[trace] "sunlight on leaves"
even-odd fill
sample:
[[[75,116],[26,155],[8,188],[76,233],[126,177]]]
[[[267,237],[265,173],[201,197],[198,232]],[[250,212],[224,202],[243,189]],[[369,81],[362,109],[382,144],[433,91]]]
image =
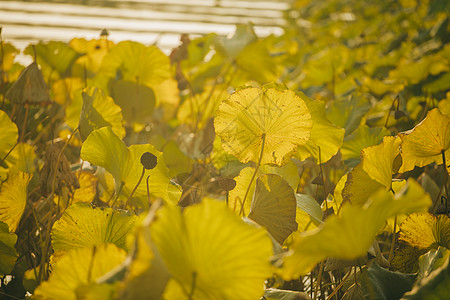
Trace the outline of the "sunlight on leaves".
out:
[[[88,161],[92,164],[102,167],[112,174],[115,180],[115,186],[116,192],[122,191],[126,196],[131,192],[136,185],[141,175],[143,168],[140,162],[141,155],[145,152],[150,152],[156,156],[158,162],[156,168],[149,170],[145,170],[144,177],[150,176],[149,185],[150,193],[167,201],[174,203],[179,196],[180,192],[179,188],[171,183],[168,176],[169,172],[164,162],[163,154],[149,144],[133,145],[128,148],[114,133],[110,127],[104,127],[92,132],[83,144],[81,151],[81,158]],[[146,196],[147,192],[146,184],[141,182],[135,193],[135,197]]]
[[[411,170],[416,166],[422,167],[433,162],[437,163],[439,165],[443,163],[441,150],[445,152],[446,159],[449,159],[450,155],[450,116],[444,115],[436,108],[428,112],[427,116],[421,123],[414,127],[410,133],[399,135],[402,139],[402,150],[403,164],[399,172],[405,172]]]
[[[131,231],[135,223],[136,217],[129,213],[112,210],[111,208],[93,208],[90,204],[82,203],[72,205],[66,210],[61,218],[54,225],[52,229],[52,245],[55,251],[68,250],[95,246],[99,246],[103,244],[113,243],[120,248],[126,249],[126,234]]]
[[[0,128],[3,128],[0,132],[0,140],[2,141],[0,144],[0,165],[4,164],[3,160],[8,152],[13,148],[17,141],[18,135],[18,130],[16,125],[12,122],[7,114],[2,110],[0,110]]]
[[[420,249],[426,249],[437,248],[439,245],[450,249],[450,218],[444,215],[438,218],[430,213],[413,213],[401,223],[398,240]]]
[[[125,137],[125,130],[122,124],[122,112],[120,107],[115,104],[113,99],[104,94],[104,93],[101,89],[93,87],[89,87],[84,89],[82,94],[83,98],[83,104],[79,124],[80,135],[83,141],[85,140],[92,131],[106,126],[110,126],[115,134],[120,138]]]
[[[38,299],[59,299],[74,300],[79,299],[77,296],[77,289],[87,285],[94,284],[98,278],[104,275],[120,264],[125,258],[127,252],[111,244],[94,247],[82,248],[72,250],[59,260],[55,265],[48,281],[43,282],[35,291],[34,296]]]
[[[374,194],[366,205],[362,207],[349,205],[345,205],[342,209],[340,217],[332,216],[327,219],[323,225],[316,230],[297,235],[294,240],[293,250],[285,258],[285,262],[280,274],[287,280],[309,272],[315,265],[326,257],[330,257],[346,259],[354,259],[365,254],[371,245],[378,231],[383,228],[387,219],[396,215],[409,213],[426,210],[431,203],[431,199],[415,181],[410,180],[403,194],[393,197],[391,193],[381,190]]]
[[[136,82],[147,86],[151,88],[161,83],[170,77],[170,65],[169,58],[164,54],[155,46],[145,46],[139,43],[130,41],[123,41],[114,46],[103,59],[98,75],[100,79],[105,81],[102,87],[106,88],[109,79],[121,79],[125,81]]]
[[[381,188],[387,188],[377,181],[373,179],[365,172],[361,163],[354,167],[347,175],[347,180],[344,187],[342,191],[342,197],[344,202],[348,202],[354,205],[363,205],[372,194],[377,191]]]
[[[400,165],[394,167],[394,161],[400,153],[399,147],[401,143],[401,139],[394,137],[386,136],[381,144],[379,145],[364,148],[361,153],[363,170],[368,174],[370,178],[377,181],[387,188],[391,188],[392,176],[399,169]]]
[[[219,106],[214,123],[216,132],[222,139],[222,145],[227,152],[236,156],[241,162],[245,163],[249,161],[258,162],[262,147],[264,151],[262,155],[261,164],[282,164],[285,155],[292,151],[296,146],[307,143],[312,126],[311,115],[304,101],[293,92],[288,90],[280,91],[273,89],[264,90],[257,88],[247,88],[234,93]]]
[[[237,216],[228,210],[224,203],[206,199],[200,204],[187,207],[182,214],[179,207],[164,206],[158,213],[157,219],[151,226],[151,232],[153,240],[173,277],[178,284],[185,298],[190,297],[194,299],[256,299],[263,294],[263,282],[271,273],[269,258],[272,254],[272,243],[263,229],[259,229],[246,224]]]
[[[81,69],[85,67],[88,72],[94,73],[98,72],[104,57],[113,46],[114,48],[114,43],[106,38],[87,40],[84,38],[74,38],[68,43],[72,48],[79,53],[84,54],[75,61],[74,66],[73,73],[78,74],[81,78],[85,70]]]
[[[134,244],[136,254],[134,254],[133,260],[130,265],[125,279],[125,284],[123,288],[120,292],[120,299],[138,299],[144,295],[150,300],[159,300],[164,292],[167,282],[171,276],[168,271],[166,266],[161,257],[158,251],[151,240],[150,230],[149,226],[143,226],[138,228],[136,234]]]
[[[257,179],[253,198],[250,211],[248,217],[267,229],[269,233],[273,236],[275,240],[282,244],[287,237],[293,232],[297,230],[298,226],[296,220],[296,198],[294,192],[287,182],[280,176],[272,174],[268,174],[260,177]]]
[[[30,180],[31,176],[23,172],[19,172],[15,174],[11,174],[7,181],[3,183],[2,188],[0,192],[0,221],[4,222],[8,225],[10,232],[15,232],[18,226],[26,205],[27,199],[27,187]]]

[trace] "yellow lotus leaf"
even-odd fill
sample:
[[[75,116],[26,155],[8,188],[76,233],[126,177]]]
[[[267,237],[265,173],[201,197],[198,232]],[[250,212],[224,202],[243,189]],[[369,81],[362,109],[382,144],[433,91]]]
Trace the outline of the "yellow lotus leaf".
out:
[[[297,95],[304,100],[311,114],[313,122],[310,138],[306,144],[298,146],[296,150],[296,156],[301,161],[309,157],[314,157],[318,162],[320,158],[321,163],[327,162],[333,156],[336,154],[343,143],[344,134],[345,130],[333,124],[326,118],[325,105],[322,101],[315,101],[309,98],[302,93],[297,92]],[[320,156],[319,153],[319,148],[320,150]]]
[[[363,205],[371,195],[377,191],[381,188],[387,188],[377,181],[373,179],[364,171],[362,162],[355,167],[347,175],[347,180],[341,194],[342,194],[343,202],[348,202],[354,205]]]
[[[79,129],[82,140],[84,141],[92,131],[106,126],[110,126],[116,135],[122,139],[125,135],[125,129],[122,124],[122,112],[120,107],[115,104],[113,99],[105,94],[101,89],[94,87],[89,87],[84,89],[82,94],[83,98],[83,106],[81,111],[81,115],[79,123]]]
[[[401,224],[398,238],[399,240],[419,249],[427,249],[436,248],[440,245],[450,249],[450,219],[446,216],[440,216],[439,219],[435,216],[429,213],[414,213],[407,217]]]
[[[172,78],[168,78],[158,85],[153,87],[154,92],[156,97],[156,105],[164,108],[165,115],[164,113],[165,120],[171,120],[175,113],[179,108],[180,98],[178,86],[178,82]]]
[[[248,217],[267,229],[269,233],[273,236],[275,240],[282,244],[287,237],[293,232],[297,230],[298,226],[296,219],[296,208],[297,204],[294,192],[287,182],[280,176],[272,174],[268,174],[257,179],[256,184],[255,191]]]
[[[123,116],[128,125],[133,126],[136,128],[145,126],[144,124],[150,122],[155,106],[155,95],[152,89],[147,86],[140,84],[136,82],[120,80],[116,80],[112,85],[110,91],[112,97],[117,105],[121,107]]]
[[[397,172],[400,166],[394,166],[394,162],[396,158],[400,153],[399,147],[401,143],[401,139],[391,136],[386,136],[381,144],[369,147],[363,149],[361,154],[363,170],[368,174],[370,178],[377,181],[387,188],[391,188],[392,179],[392,175]]]
[[[147,223],[149,219],[148,216],[152,214],[150,211],[142,225],[137,228],[133,243],[132,257],[133,259],[130,264],[125,278],[124,285],[121,290],[119,298],[125,300],[129,299],[131,300],[140,298],[144,295],[146,295],[146,299],[153,300],[159,300],[164,292],[167,283],[171,276],[170,275],[164,262],[158,252],[151,239],[150,229]]]
[[[398,196],[393,197],[391,193],[383,189],[376,192],[364,206],[343,205],[340,217],[332,215],[318,229],[299,234],[294,238],[294,244],[290,253],[285,259],[281,274],[285,280],[292,279],[309,272],[319,262],[327,257],[331,257],[343,259],[355,259],[365,254],[370,247],[379,230],[383,228],[387,219],[399,214],[406,214],[418,211],[425,211],[431,204],[431,199],[415,181],[410,180],[404,191]]]
[[[438,164],[438,165],[443,164],[442,154],[444,151],[447,161],[450,156],[450,115],[443,115],[437,108],[436,108],[428,112],[426,118],[412,129],[411,133],[399,135],[402,139],[402,152],[403,164],[399,172],[405,172],[411,170],[416,166],[421,167],[434,162]]]
[[[98,178],[90,172],[84,171],[79,171],[74,175],[77,177],[80,187],[80,188],[74,190],[73,196],[69,196],[70,203],[76,203],[80,202],[91,203],[94,199],[96,194]],[[67,207],[69,204],[64,202],[64,197],[55,196],[54,200],[55,204],[59,203],[60,207]]]
[[[226,86],[219,86],[221,85],[213,87],[206,87],[202,93],[198,94],[190,95],[182,104],[179,108],[177,112],[177,119],[186,124],[189,124],[193,128],[204,128],[209,120],[209,119],[213,117],[217,109],[223,100],[229,97],[229,94]]]
[[[324,211],[328,208],[332,208],[335,214],[337,214],[343,202],[343,195],[342,193],[346,183],[348,174],[344,174],[346,175],[342,176],[336,185],[332,197],[327,197],[326,201],[327,201],[325,206],[325,201],[323,202],[321,206],[323,211]]]
[[[356,130],[349,135],[345,137],[343,145],[340,151],[344,160],[357,159],[359,160],[361,151],[364,148],[379,144],[384,136],[391,134],[387,129],[383,128],[371,128],[366,125],[360,125]]]
[[[228,201],[228,205],[232,211],[234,211],[239,214],[249,184],[255,169],[251,167],[246,167],[240,171],[239,175],[233,179],[236,181],[236,187],[229,192]],[[265,165],[260,167],[257,172],[255,178],[265,174],[275,174],[284,178],[289,184],[292,189],[296,190],[300,182],[297,166],[294,163],[290,162],[281,167]],[[250,211],[251,203],[255,189],[255,179],[251,185],[244,204],[243,216],[247,216]]]
[[[0,110],[0,128],[2,129],[0,132],[0,165],[5,166],[3,160],[8,152],[13,148],[17,141],[18,135],[18,130],[16,125],[12,122],[7,114],[2,110]]]
[[[236,185],[234,189],[229,192],[228,201],[228,205],[231,210],[238,214],[239,214],[241,210],[241,206],[244,205],[243,212],[242,216],[247,216],[250,211],[251,207],[251,200],[253,196],[255,189],[255,181],[250,185],[245,202],[243,202],[247,189],[249,185],[254,172],[254,168],[250,167],[245,167],[247,168],[242,169],[237,177],[234,178]]]
[[[450,115],[450,91],[446,93],[446,98],[439,101],[438,106],[438,107],[440,111],[443,115]]]
[[[420,249],[411,246],[407,244],[400,243],[398,248],[394,252],[394,256],[390,263],[391,267],[394,271],[398,271],[404,273],[416,273],[419,269],[419,259],[421,255],[425,254],[429,250],[425,249]]]
[[[96,194],[96,190],[98,179],[95,175],[89,172],[85,171],[80,171],[76,173],[80,186],[80,188],[75,190],[73,198],[73,203],[82,202],[89,202],[89,203],[93,201]]]
[[[9,171],[13,173],[19,172],[29,173],[27,174],[32,174],[36,171],[36,166],[35,162],[36,156],[33,146],[29,144],[25,143],[18,143],[11,152],[6,159],[6,163],[9,167]]]
[[[15,232],[18,226],[26,205],[27,197],[27,187],[30,180],[31,176],[26,173],[19,172],[14,174],[10,174],[10,176],[6,182],[1,186],[0,197],[0,220],[8,225],[10,232]]]
[[[36,289],[34,295],[35,299],[52,300],[62,299],[69,300],[81,299],[77,297],[77,290],[91,284],[95,284],[97,279],[106,274],[122,263],[126,256],[126,252],[113,244],[107,244],[94,247],[82,248],[71,250],[55,264],[52,272],[48,281],[42,282]]]
[[[15,264],[18,257],[18,253],[16,252],[15,245],[17,241],[17,234],[11,233],[6,223],[0,221],[0,275],[5,275],[9,274],[13,269]]]
[[[74,97],[75,93],[79,92],[85,87],[85,83],[82,78],[74,77],[63,78],[58,80],[52,84],[51,89],[53,93],[53,100],[61,105],[66,105],[70,103]],[[81,109],[81,105],[79,106],[79,113]],[[79,121],[79,115],[78,117],[77,122]]]
[[[121,248],[126,249],[126,235],[133,229],[136,219],[135,215],[122,211],[116,211],[110,208],[93,208],[90,204],[82,203],[78,203],[72,205],[67,209],[59,220],[54,223],[51,234],[53,250],[57,251],[96,246],[104,244],[112,243]]]
[[[178,289],[178,294],[185,294],[180,299],[186,298],[195,299],[258,299],[264,292],[263,284],[265,279],[271,275],[271,267],[269,260],[272,254],[272,242],[263,229],[252,226],[245,223],[227,208],[225,204],[215,200],[204,200],[199,204],[185,208],[182,214],[180,207],[173,206],[165,206],[158,212],[156,221],[151,225],[150,230],[153,240],[174,279],[181,288],[182,292]]]
[[[151,144],[145,144],[133,145],[128,148],[114,133],[110,127],[103,127],[103,128],[93,131],[88,137],[83,144],[80,155],[82,159],[89,161],[90,163],[104,168],[114,176],[116,192],[120,191],[123,195],[128,196],[134,188],[138,182],[143,170],[143,166],[140,162],[141,155],[146,152],[154,154],[157,158],[157,163],[156,167],[150,170],[145,170],[144,177],[150,176],[149,185],[150,194],[163,199],[172,203],[176,203],[180,195],[180,191],[178,187],[171,183],[169,176],[169,171],[165,164],[163,154],[155,149]],[[146,181],[144,179],[134,193],[134,197],[146,197],[147,193]]]
[[[261,155],[261,164],[272,164],[281,165],[285,155],[289,153],[299,145],[305,144],[309,139],[312,125],[311,115],[304,101],[293,92],[288,90],[282,91],[271,88],[264,90],[257,88],[247,88],[238,91],[222,102],[217,112],[214,124],[217,134],[221,137],[223,149],[237,157],[241,162],[246,163],[250,161],[258,162]]]
[[[74,38],[68,43],[72,48],[78,52],[85,54],[76,60],[72,69],[72,73],[76,74],[81,78],[84,73],[84,68],[89,72],[93,73],[97,73],[101,65],[102,61],[104,57],[113,46],[114,48],[114,43],[106,38],[87,40],[84,38]]]
[[[109,80],[114,79],[119,75],[121,79],[126,81],[137,82],[152,88],[158,85],[170,77],[170,63],[169,58],[155,46],[148,46],[132,41],[123,41],[114,46],[103,59],[98,73],[100,86],[106,88]]]

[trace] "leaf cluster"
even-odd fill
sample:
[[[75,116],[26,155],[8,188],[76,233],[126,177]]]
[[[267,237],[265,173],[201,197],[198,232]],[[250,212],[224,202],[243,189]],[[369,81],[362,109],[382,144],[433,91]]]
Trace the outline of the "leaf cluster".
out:
[[[212,34],[192,39],[185,34],[169,57],[156,47],[129,41],[114,43],[104,35],[97,39],[74,38],[68,43],[53,41],[28,46],[23,53],[33,57],[33,63],[25,67],[14,59],[20,51],[2,40],[0,72],[0,253],[1,297],[49,299],[390,299],[448,298],[450,224],[448,207],[450,163],[450,33],[448,5],[437,1],[298,1],[286,12],[284,34],[259,38],[250,25],[237,25],[234,35],[228,37]]]

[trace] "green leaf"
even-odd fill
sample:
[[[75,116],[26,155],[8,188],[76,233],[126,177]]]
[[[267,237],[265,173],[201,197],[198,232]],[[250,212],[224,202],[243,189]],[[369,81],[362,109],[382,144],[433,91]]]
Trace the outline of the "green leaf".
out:
[[[297,146],[306,143],[309,139],[312,126],[311,115],[304,101],[293,92],[288,90],[280,91],[273,89],[246,88],[238,91],[222,102],[218,109],[214,123],[216,134],[222,138],[222,146],[227,152],[236,156],[241,162],[245,163],[249,161],[258,162],[262,148],[264,149],[261,160],[261,164],[270,164],[282,165],[285,156]]]
[[[387,219],[397,215],[426,210],[431,204],[431,199],[415,181],[410,180],[402,193],[393,197],[391,193],[381,190],[373,195],[367,205],[362,206],[345,205],[342,209],[340,217],[331,215],[319,229],[313,232],[295,235],[293,250],[286,258],[281,273],[284,279],[292,279],[301,274],[306,274],[319,262],[327,257],[347,259],[355,259],[365,254],[371,245],[376,235],[384,226]]]
[[[390,271],[381,267],[375,262],[373,262],[368,269],[363,271],[361,275],[361,282],[362,286],[365,291],[365,299],[381,299],[379,300],[399,299],[403,294],[411,289],[417,275],[399,273]]]
[[[70,67],[73,63],[81,54],[78,53],[67,44],[67,43],[55,41],[48,42],[41,42],[36,45],[32,46],[28,46],[23,52],[33,57],[34,55],[34,51],[36,51],[37,63],[42,67],[45,78],[53,78],[55,79],[60,76],[64,78]],[[53,71],[56,71],[59,76],[55,75]]]
[[[155,106],[155,94],[152,89],[144,85],[134,82],[121,80],[111,81],[111,95],[114,99],[115,103],[121,107],[124,118],[128,124],[128,125],[133,126],[137,124],[149,123]]]
[[[401,299],[409,300],[432,299],[441,300],[445,300],[450,298],[450,271],[449,256],[444,265],[434,271],[427,277],[415,284],[412,290],[404,295]]]
[[[299,193],[295,194],[297,205],[298,208],[305,212],[310,216],[314,223],[318,224],[322,223],[322,217],[323,215],[322,210],[319,204],[318,203],[312,196],[304,194],[297,194]]]
[[[182,213],[180,207],[170,206],[165,206],[158,212],[157,217],[150,230],[154,242],[174,279],[175,283],[168,283],[168,289],[173,289],[175,284],[179,299],[187,298],[196,299],[258,299],[263,293],[263,282],[271,273],[271,266],[268,260],[272,254],[272,243],[263,229],[254,227],[245,223],[222,203],[217,201],[204,199],[200,204],[186,207]]]
[[[368,147],[379,144],[384,136],[391,134],[387,129],[375,127],[375,128],[368,127],[367,125],[360,125],[354,132],[349,135],[345,137],[344,142],[341,149],[342,158],[348,162],[350,162],[350,160],[359,162],[361,149]],[[357,163],[352,164],[356,165]]]
[[[110,126],[116,135],[122,139],[125,135],[125,130],[122,124],[122,112],[120,107],[115,104],[113,99],[104,94],[104,93],[101,89],[93,87],[88,87],[82,91],[83,103],[79,124],[80,135],[83,141],[85,140],[92,131],[106,126]]]
[[[306,144],[298,146],[296,155],[301,161],[309,157],[313,157],[318,162],[325,163],[334,156],[342,145],[345,131],[332,123],[326,118],[325,105],[323,101],[315,101],[309,98],[302,93],[298,92],[296,94],[304,100],[311,114],[313,122],[310,138]]]
[[[309,300],[311,299],[308,295],[307,293],[288,290],[283,290],[271,288],[267,289],[266,289],[264,294],[264,298],[268,300]]]
[[[99,246],[103,244],[114,243],[118,248],[126,249],[126,236],[133,228],[135,223],[136,217],[128,213],[120,211],[116,211],[110,208],[93,208],[90,204],[82,203],[78,203],[72,205],[66,210],[61,218],[54,225],[52,229],[52,246],[55,251],[67,251],[72,249]]]
[[[18,257],[18,253],[16,251],[15,246],[17,239],[16,234],[10,232],[6,223],[0,221],[0,275],[5,275],[10,274],[15,264]]]
[[[253,199],[248,217],[267,229],[270,234],[282,245],[284,241],[292,232],[296,231],[298,226],[296,220],[296,200],[294,192],[287,182],[280,176],[272,174],[268,174],[260,177],[257,180]]]
[[[118,266],[125,258],[126,254],[124,250],[119,248],[112,244],[95,247],[82,248],[71,250],[56,263],[48,281],[42,282],[36,289],[34,295],[37,299],[59,299],[74,300],[79,299],[76,293],[87,294],[86,286],[95,284],[96,280]]]
[[[327,106],[327,117],[330,122],[340,127],[345,129],[345,135],[349,135],[356,129],[357,129],[364,115],[369,111],[370,107],[370,103],[363,98],[353,96],[348,98],[339,99],[332,102]]]

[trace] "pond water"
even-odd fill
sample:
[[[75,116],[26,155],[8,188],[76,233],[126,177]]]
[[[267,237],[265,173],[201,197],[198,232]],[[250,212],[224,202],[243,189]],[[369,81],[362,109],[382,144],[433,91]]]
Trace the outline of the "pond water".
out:
[[[135,0],[131,1],[123,0],[80,0],[58,1],[10,1],[0,0],[0,24],[2,30],[3,41],[12,42],[17,48],[24,49],[28,44],[40,41],[55,40],[68,41],[74,37],[97,38],[103,29],[107,29],[109,33],[109,38],[115,42],[126,40],[138,41],[144,44],[156,44],[166,53],[179,44],[179,35],[184,32],[194,36],[202,35],[212,32],[224,35],[234,32],[235,24],[246,24],[250,22],[254,24],[255,32],[260,36],[265,36],[271,34],[281,34],[284,23],[283,14],[289,7],[289,1],[227,0]]]

